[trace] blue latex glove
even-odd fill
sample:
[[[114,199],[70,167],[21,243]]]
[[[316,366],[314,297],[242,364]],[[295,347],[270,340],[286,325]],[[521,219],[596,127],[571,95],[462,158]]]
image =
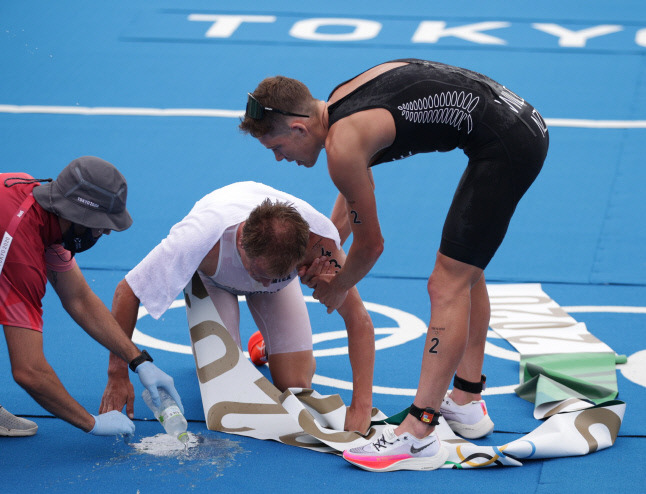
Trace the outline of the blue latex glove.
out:
[[[94,415],[95,423],[94,428],[87,433],[99,436],[106,436],[124,434],[134,434],[135,430],[135,425],[127,416],[120,412],[115,410],[113,410],[104,414]]]
[[[165,389],[168,393],[175,401],[183,414],[184,410],[180,397],[174,386],[174,382],[172,378],[161,370],[151,362],[145,361],[136,367],[135,371],[138,375],[142,384],[150,393],[154,405],[160,408],[161,404],[157,387]]]

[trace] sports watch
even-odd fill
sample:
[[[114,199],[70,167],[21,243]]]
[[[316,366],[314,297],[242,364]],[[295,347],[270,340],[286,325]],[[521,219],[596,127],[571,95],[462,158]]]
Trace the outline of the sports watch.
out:
[[[412,404],[409,410],[409,414],[416,418],[422,422],[428,425],[438,425],[441,414],[440,412],[436,412],[434,409],[429,407],[422,409]]]
[[[141,364],[146,361],[153,362],[153,358],[150,356],[146,350],[142,350],[141,354],[133,359],[129,364],[130,369],[134,372],[136,372],[136,368]]]

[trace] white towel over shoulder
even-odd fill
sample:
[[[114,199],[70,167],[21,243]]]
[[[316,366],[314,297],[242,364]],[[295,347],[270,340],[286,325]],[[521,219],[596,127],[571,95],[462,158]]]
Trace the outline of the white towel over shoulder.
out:
[[[311,232],[333,240],[340,248],[340,239],[337,229],[329,219],[303,200],[260,183],[248,181],[235,183],[213,191],[197,202],[188,215],[172,227],[168,235],[134,268],[126,276],[126,280],[142,304],[153,318],[157,319],[164,313],[190,280],[201,262],[220,238],[227,227],[246,220],[250,212],[266,198],[291,203],[309,224]]]

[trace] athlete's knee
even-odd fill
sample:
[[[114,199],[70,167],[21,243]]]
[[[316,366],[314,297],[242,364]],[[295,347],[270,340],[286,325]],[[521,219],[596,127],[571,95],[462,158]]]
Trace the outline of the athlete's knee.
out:
[[[312,380],[316,366],[316,361],[311,352],[298,352],[291,354],[285,354],[269,355],[269,367],[274,385],[282,392],[289,388],[311,388]]]
[[[305,372],[301,372],[299,373],[295,373],[288,376],[277,377],[273,377],[274,385],[282,392],[290,388],[311,388],[312,382],[313,373]]]
[[[435,269],[427,281],[427,289],[430,299],[432,307],[443,305],[453,299],[456,294],[449,289],[446,276],[439,274]]]
[[[453,259],[438,253],[435,266],[427,284],[427,289],[431,300],[431,304],[449,304],[457,298],[470,298],[472,289],[483,275],[481,269]]]

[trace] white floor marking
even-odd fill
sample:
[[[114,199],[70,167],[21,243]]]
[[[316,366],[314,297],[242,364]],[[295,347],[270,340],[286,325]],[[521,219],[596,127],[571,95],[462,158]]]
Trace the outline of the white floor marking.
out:
[[[187,108],[148,108],[126,107],[101,107],[67,106],[21,105],[0,104],[0,113],[27,114],[91,115],[96,116],[144,116],[167,117],[194,117],[239,118],[244,115],[244,111],[238,110]],[[602,129],[641,129],[646,128],[646,120],[608,120],[549,118],[545,118],[545,122],[552,127],[560,127]]]

